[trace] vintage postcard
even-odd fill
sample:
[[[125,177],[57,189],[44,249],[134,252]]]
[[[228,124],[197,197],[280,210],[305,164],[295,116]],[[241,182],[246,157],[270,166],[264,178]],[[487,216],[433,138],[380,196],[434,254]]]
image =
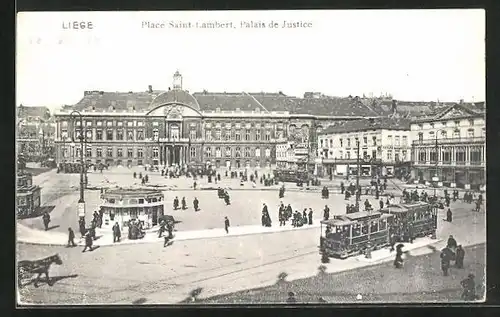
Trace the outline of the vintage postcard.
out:
[[[485,301],[486,295],[485,16],[484,10],[405,10],[317,11],[23,12],[17,14],[16,123],[17,188],[16,192],[17,305],[65,305],[232,304],[457,303]]]

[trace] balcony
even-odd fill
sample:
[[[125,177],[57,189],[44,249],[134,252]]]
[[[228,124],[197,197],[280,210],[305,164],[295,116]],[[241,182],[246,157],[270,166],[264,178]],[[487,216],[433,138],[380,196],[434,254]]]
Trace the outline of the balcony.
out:
[[[472,137],[470,138],[445,138],[437,139],[437,143],[438,145],[449,144],[470,144],[485,143],[487,138],[483,137]],[[427,139],[423,140],[414,140],[412,143],[413,146],[428,145],[435,145],[436,143],[436,139]]]

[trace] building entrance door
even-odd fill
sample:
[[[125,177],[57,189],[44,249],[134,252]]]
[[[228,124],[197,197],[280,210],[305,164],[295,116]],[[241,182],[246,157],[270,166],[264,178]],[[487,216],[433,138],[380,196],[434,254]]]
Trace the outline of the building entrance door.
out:
[[[168,163],[169,161],[170,165],[175,164],[179,165],[180,163],[181,155],[180,149],[181,151],[181,147],[177,146],[174,146],[170,147],[169,155],[168,160],[169,158]]]
[[[155,206],[153,207],[152,208],[152,225],[154,226],[158,224],[158,208],[159,207]]]

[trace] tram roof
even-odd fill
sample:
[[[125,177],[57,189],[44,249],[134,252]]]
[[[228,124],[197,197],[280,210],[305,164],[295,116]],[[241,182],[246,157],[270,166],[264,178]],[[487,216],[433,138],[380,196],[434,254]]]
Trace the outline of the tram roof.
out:
[[[389,206],[385,209],[387,209],[392,213],[403,213],[408,211],[416,207],[422,207],[427,206],[430,204],[423,202],[414,202],[416,203],[402,204],[397,204]]]
[[[322,220],[321,223],[328,225],[347,225],[361,221],[366,219],[385,218],[391,217],[389,215],[374,211],[372,212],[363,211],[342,215],[336,215],[335,218],[327,220]]]
[[[131,197],[147,195],[163,195],[162,191],[154,189],[146,189],[140,188],[142,189],[124,188],[118,188],[116,189],[108,189],[102,194],[106,197],[107,196],[120,196]]]

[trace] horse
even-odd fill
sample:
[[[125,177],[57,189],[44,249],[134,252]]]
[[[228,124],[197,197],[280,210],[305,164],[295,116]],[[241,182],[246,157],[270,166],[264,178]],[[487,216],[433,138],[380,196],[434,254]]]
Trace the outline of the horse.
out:
[[[34,282],[34,286],[38,288],[38,283],[40,280],[42,274],[45,274],[47,281],[48,286],[52,286],[52,284],[49,275],[50,266],[54,263],[61,266],[63,262],[58,254],[53,255],[39,260],[32,261],[28,260],[18,261],[18,279],[19,287],[21,287],[21,283],[22,279],[31,274],[38,274]]]

